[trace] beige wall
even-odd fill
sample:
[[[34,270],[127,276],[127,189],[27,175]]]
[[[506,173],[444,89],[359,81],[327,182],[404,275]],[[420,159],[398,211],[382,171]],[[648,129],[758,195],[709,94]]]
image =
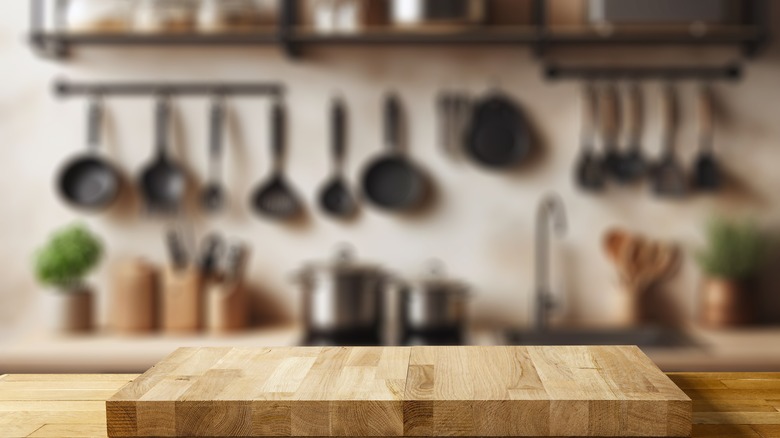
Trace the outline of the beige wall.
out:
[[[728,116],[719,127],[717,138],[723,159],[740,184],[720,199],[698,198],[676,203],[655,200],[643,189],[616,191],[598,198],[579,193],[571,183],[571,167],[578,153],[578,84],[549,83],[540,78],[540,66],[526,48],[332,48],[311,50],[301,62],[289,62],[274,49],[81,50],[67,63],[55,63],[35,57],[24,43],[28,2],[4,2],[0,16],[0,164],[1,233],[0,329],[37,326],[35,302],[42,289],[31,276],[30,256],[51,231],[75,220],[84,220],[107,241],[109,258],[93,279],[105,296],[108,267],[124,256],[142,255],[163,262],[162,223],[121,208],[101,216],[82,216],[66,208],[53,193],[53,177],[65,158],[84,147],[84,101],[55,99],[49,91],[54,77],[120,79],[279,80],[288,86],[291,125],[289,163],[291,178],[307,201],[311,219],[305,227],[291,229],[254,218],[246,207],[248,193],[268,168],[265,100],[242,99],[232,103],[234,136],[228,158],[228,183],[234,204],[228,214],[218,219],[197,218],[199,230],[215,229],[251,242],[255,251],[250,271],[261,295],[294,316],[297,309],[297,293],[287,277],[303,260],[327,256],[337,242],[352,241],[360,255],[406,275],[418,274],[427,258],[437,257],[476,288],[475,315],[479,320],[520,324],[527,319],[532,287],[535,204],[544,193],[555,191],[564,196],[570,219],[570,233],[560,245],[555,268],[558,292],[565,291],[572,317],[587,321],[604,321],[615,293],[615,274],[600,250],[601,232],[610,225],[621,225],[662,238],[678,240],[688,249],[700,244],[702,224],[708,216],[722,211],[755,216],[774,224],[780,215],[780,118],[775,104],[780,101],[780,52],[775,48],[748,66],[744,82],[718,87],[719,98]],[[423,217],[408,221],[367,209],[356,223],[345,226],[324,218],[313,203],[316,190],[328,173],[326,108],[333,93],[344,94],[351,114],[349,174],[353,182],[363,163],[381,149],[381,95],[388,89],[399,90],[409,114],[411,155],[430,170],[441,194],[435,210]],[[437,143],[434,97],[443,86],[456,86],[478,94],[496,83],[521,101],[540,134],[544,157],[532,166],[514,174],[493,174],[445,157]],[[109,155],[132,177],[150,156],[152,147],[152,102],[146,99],[111,99]],[[180,153],[198,176],[205,175],[207,100],[189,98],[178,103],[183,138]],[[698,275],[690,259],[669,295],[686,316],[693,312]],[[686,113],[680,146],[686,159],[695,153],[694,83],[681,85]],[[646,87],[653,108],[645,145],[658,151],[657,83]],[[681,61],[697,59],[698,52],[658,50],[655,55]],[[610,58],[613,53],[591,55]]]

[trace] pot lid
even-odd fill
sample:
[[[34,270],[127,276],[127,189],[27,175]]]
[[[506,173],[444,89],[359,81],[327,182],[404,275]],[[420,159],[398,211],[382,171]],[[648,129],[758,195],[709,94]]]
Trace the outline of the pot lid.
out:
[[[444,263],[439,260],[431,260],[428,264],[427,273],[413,283],[412,291],[428,293],[458,293],[467,294],[471,287],[465,282],[447,276]]]
[[[320,271],[339,273],[358,273],[374,272],[379,273],[383,271],[378,265],[360,262],[356,261],[354,248],[350,245],[342,244],[338,248],[334,256],[329,260],[316,261],[305,263],[303,270],[305,272],[322,272]]]

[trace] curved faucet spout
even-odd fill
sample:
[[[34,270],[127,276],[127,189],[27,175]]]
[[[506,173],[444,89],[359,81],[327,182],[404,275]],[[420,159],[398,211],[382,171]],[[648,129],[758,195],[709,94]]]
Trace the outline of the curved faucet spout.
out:
[[[535,311],[535,327],[538,332],[547,329],[548,313],[555,306],[550,291],[549,266],[549,232],[554,231],[559,237],[564,235],[567,230],[567,220],[566,213],[562,198],[558,194],[552,193],[543,197],[539,205],[537,213],[536,236],[536,275],[535,296],[536,300]]]

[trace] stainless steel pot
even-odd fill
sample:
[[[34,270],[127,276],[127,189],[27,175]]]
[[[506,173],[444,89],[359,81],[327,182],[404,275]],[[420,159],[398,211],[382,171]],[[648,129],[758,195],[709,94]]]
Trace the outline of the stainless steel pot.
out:
[[[381,337],[384,296],[389,277],[377,266],[355,263],[350,251],[342,249],[335,261],[307,264],[296,276],[302,291],[302,304],[303,316],[307,330],[310,334],[351,336],[356,335]]]
[[[487,4],[485,0],[393,0],[391,4],[391,19],[393,24],[404,26],[445,25],[479,25],[485,22],[487,14]]]
[[[400,290],[400,312],[404,332],[413,333],[460,332],[465,328],[467,317],[467,312],[469,297],[469,287],[464,283],[446,278],[440,265],[435,265],[432,269],[431,274],[417,281],[411,282]]]

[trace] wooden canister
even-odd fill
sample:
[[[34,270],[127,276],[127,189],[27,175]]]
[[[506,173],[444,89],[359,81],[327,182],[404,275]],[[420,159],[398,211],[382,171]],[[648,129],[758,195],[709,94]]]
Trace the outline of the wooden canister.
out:
[[[169,266],[164,269],[161,294],[161,326],[164,332],[180,333],[195,332],[202,328],[203,314],[203,295],[202,291],[203,283],[202,276],[199,270],[193,267],[179,270]]]
[[[247,320],[247,301],[245,285],[243,281],[229,282],[221,282],[215,281],[210,283],[206,288],[206,326],[209,331],[213,333],[220,333],[236,331],[246,328]]]
[[[157,311],[157,279],[158,273],[155,267],[142,259],[132,259],[121,262],[114,271],[112,292],[111,297],[109,326],[114,330],[121,333],[139,333],[150,332],[156,327]]]

